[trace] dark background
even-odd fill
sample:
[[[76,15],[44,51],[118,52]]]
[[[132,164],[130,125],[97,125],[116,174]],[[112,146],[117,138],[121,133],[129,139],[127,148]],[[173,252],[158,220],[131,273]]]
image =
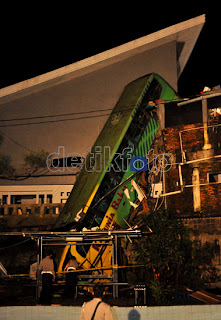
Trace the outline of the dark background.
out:
[[[46,9],[46,3],[35,2],[22,8],[20,2],[17,6],[11,3],[6,7],[2,7],[1,14],[1,80],[0,87],[2,88],[59,68],[104,51],[172,25],[195,17],[202,14],[206,14],[206,22],[188,62],[179,81],[179,94],[183,97],[198,94],[206,86],[212,87],[221,84],[220,68],[220,19],[219,6],[201,3],[197,5],[186,2],[169,2],[162,4],[162,2],[119,2],[115,3],[112,1],[99,3],[75,2],[59,3],[52,2]]]

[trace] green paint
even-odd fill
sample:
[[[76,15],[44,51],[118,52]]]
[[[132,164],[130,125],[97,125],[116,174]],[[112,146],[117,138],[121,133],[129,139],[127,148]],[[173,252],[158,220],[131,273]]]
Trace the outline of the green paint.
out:
[[[78,176],[72,191],[55,225],[56,230],[63,227],[69,228],[73,224],[77,213],[84,208],[97,186],[99,187],[82,223],[82,227],[86,225],[90,227],[89,221],[91,217],[89,218],[90,210],[103,194],[105,188],[112,188],[116,182],[111,178],[107,172],[110,165],[113,161],[114,156],[120,149],[125,138],[125,135],[131,127],[137,121],[137,116],[141,109],[149,88],[154,87],[153,84],[155,80],[161,85],[162,89],[158,99],[172,100],[178,98],[174,91],[159,75],[152,73],[136,80],[127,85],[124,89],[122,94],[92,148],[91,153],[95,152],[96,145],[102,148],[109,146],[111,150],[111,154],[102,154],[104,162],[103,170],[100,172],[93,171],[89,173],[83,166]],[[159,126],[155,119],[150,118],[149,122],[144,129],[134,139],[138,144],[134,151],[134,155],[140,155],[145,156],[149,150]],[[129,213],[131,207],[128,201],[122,201],[119,210],[117,220],[120,226],[124,226],[123,220]],[[109,196],[107,203],[103,203],[98,208],[100,216],[105,214],[106,210],[110,204],[116,197],[116,192],[112,199]],[[120,181],[122,181],[134,173],[128,168],[128,172],[119,174]],[[88,154],[86,161],[86,166],[89,167],[90,158]],[[133,193],[130,199],[135,199],[135,193]],[[105,181],[107,181],[107,185],[105,187]],[[98,158],[97,164],[100,165]],[[93,219],[94,213],[91,213]]]

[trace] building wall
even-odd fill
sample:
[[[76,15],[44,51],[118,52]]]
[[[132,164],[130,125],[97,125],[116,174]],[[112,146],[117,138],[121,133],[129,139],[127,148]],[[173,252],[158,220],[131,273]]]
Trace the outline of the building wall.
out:
[[[25,186],[19,185],[21,186],[0,186],[0,198],[1,204],[5,196],[7,196],[7,200],[6,202],[8,205],[11,204],[11,196],[16,196],[14,195],[22,196],[26,196],[31,195],[35,197],[34,202],[32,201],[28,203],[31,203],[40,204],[41,202],[41,196],[44,196],[44,202],[42,203],[47,203],[47,199],[48,195],[52,195],[52,203],[65,203],[71,191],[73,186],[71,185],[33,185]]]

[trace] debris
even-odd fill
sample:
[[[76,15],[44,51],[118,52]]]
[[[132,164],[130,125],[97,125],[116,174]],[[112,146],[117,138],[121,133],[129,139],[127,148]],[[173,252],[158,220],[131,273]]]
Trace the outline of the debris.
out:
[[[1,262],[0,263],[0,274],[6,275],[7,277],[7,271]]]
[[[206,85],[203,90],[204,91],[199,92],[202,93],[207,92],[212,90],[208,87]]]

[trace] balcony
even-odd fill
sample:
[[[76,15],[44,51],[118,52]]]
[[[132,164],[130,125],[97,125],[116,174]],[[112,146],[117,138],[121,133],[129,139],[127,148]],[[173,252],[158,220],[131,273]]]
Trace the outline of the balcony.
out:
[[[43,215],[52,214],[59,215],[64,205],[64,203],[46,203],[44,204],[8,204],[0,205],[0,215],[3,216],[22,215],[20,216],[33,215]]]

